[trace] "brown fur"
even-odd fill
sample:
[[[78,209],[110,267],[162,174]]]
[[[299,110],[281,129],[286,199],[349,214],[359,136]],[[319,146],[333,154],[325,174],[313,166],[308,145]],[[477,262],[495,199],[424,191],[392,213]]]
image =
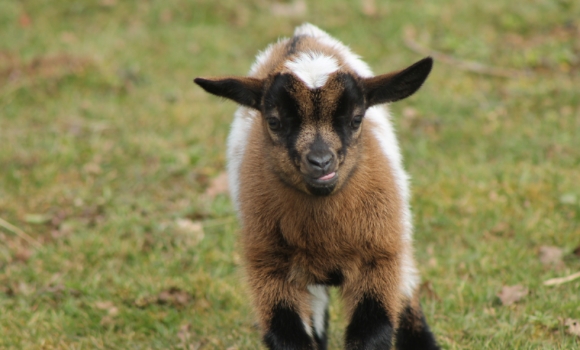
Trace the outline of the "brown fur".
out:
[[[270,148],[261,123],[254,123],[241,169],[240,198],[243,227],[242,240],[250,282],[254,287],[254,297],[256,309],[264,326],[269,322],[269,310],[280,301],[291,301],[301,314],[308,314],[306,285],[323,282],[333,270],[341,270],[344,276],[343,291],[349,315],[364,291],[372,291],[395,320],[401,307],[401,301],[398,289],[400,277],[399,258],[402,251],[401,200],[387,162],[377,162],[376,159],[385,159],[373,137],[364,137],[373,127],[368,123],[363,124],[363,141],[356,169],[347,183],[336,194],[326,197],[313,197],[283,183],[268,165]]]

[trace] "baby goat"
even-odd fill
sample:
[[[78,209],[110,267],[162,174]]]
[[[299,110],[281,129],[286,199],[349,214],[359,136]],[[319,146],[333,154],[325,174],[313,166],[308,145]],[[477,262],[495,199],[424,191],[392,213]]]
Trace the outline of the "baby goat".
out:
[[[241,237],[248,278],[263,334],[263,340],[269,349],[327,349],[328,305],[328,286],[340,286],[350,322],[346,330],[345,341],[347,349],[390,349],[394,341],[397,349],[439,349],[425,321],[418,299],[418,274],[413,257],[411,215],[409,205],[409,185],[388,111],[378,105],[403,99],[417,91],[430,73],[433,59],[426,58],[401,71],[375,76],[367,65],[341,43],[313,25],[305,24],[296,29],[293,37],[272,45],[259,55],[248,77],[196,78],[195,82],[209,93],[230,99],[242,105],[236,112],[228,142],[228,173],[233,201],[239,213],[242,229]]]

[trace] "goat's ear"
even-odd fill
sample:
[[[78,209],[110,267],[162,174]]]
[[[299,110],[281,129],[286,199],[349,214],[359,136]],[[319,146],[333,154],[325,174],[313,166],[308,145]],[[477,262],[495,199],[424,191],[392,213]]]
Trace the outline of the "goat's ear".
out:
[[[432,68],[433,61],[430,56],[419,61],[405,69],[399,71],[364,79],[363,82],[365,86],[365,93],[368,107],[379,104],[401,100],[415,93],[422,85],[428,76]]]
[[[259,110],[262,96],[263,84],[263,80],[249,77],[228,77],[226,78],[211,78],[207,79],[203,78],[198,78],[194,79],[194,82],[211,94],[230,99],[242,105]]]

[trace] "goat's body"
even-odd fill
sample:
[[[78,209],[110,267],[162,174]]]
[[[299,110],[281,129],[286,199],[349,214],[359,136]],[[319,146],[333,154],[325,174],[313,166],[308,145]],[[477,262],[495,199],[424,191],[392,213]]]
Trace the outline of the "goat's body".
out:
[[[380,349],[390,346],[394,331],[398,327],[397,346],[402,349],[436,349],[435,342],[422,317],[417,298],[418,275],[413,258],[411,221],[407,175],[403,169],[399,147],[385,107],[375,106],[367,109],[360,133],[360,144],[350,152],[357,152],[357,160],[340,190],[331,195],[317,196],[298,190],[281,176],[270,155],[271,139],[264,127],[260,112],[252,108],[240,107],[236,113],[228,141],[228,170],[231,192],[242,226],[242,241],[248,278],[266,344],[270,349],[326,349],[326,337],[328,297],[327,286],[340,286],[351,322],[347,330],[347,349]],[[251,78],[265,79],[294,57],[304,53],[323,55],[327,61],[301,65],[300,58],[291,63],[295,72],[310,89],[321,88],[336,67],[361,77],[373,77],[370,68],[345,46],[314,26],[304,25],[296,29],[295,36],[272,45],[259,55],[250,73]]]

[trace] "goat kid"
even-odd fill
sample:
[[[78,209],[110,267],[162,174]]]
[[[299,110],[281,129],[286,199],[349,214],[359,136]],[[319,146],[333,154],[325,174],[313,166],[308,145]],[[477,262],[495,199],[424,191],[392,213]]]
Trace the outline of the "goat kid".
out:
[[[340,286],[350,322],[346,330],[346,349],[389,349],[394,342],[397,349],[439,349],[425,321],[418,299],[418,274],[413,257],[411,216],[409,206],[409,187],[388,110],[378,105],[403,99],[418,91],[432,69],[432,58],[426,58],[401,71],[375,76],[367,65],[341,43],[313,25],[305,24],[296,29],[293,37],[272,45],[259,55],[248,77],[196,78],[195,82],[209,93],[230,99],[242,105],[236,112],[228,142],[228,172],[232,197],[239,214],[242,228],[241,238],[249,284],[266,346],[270,349],[327,349],[329,286]]]

